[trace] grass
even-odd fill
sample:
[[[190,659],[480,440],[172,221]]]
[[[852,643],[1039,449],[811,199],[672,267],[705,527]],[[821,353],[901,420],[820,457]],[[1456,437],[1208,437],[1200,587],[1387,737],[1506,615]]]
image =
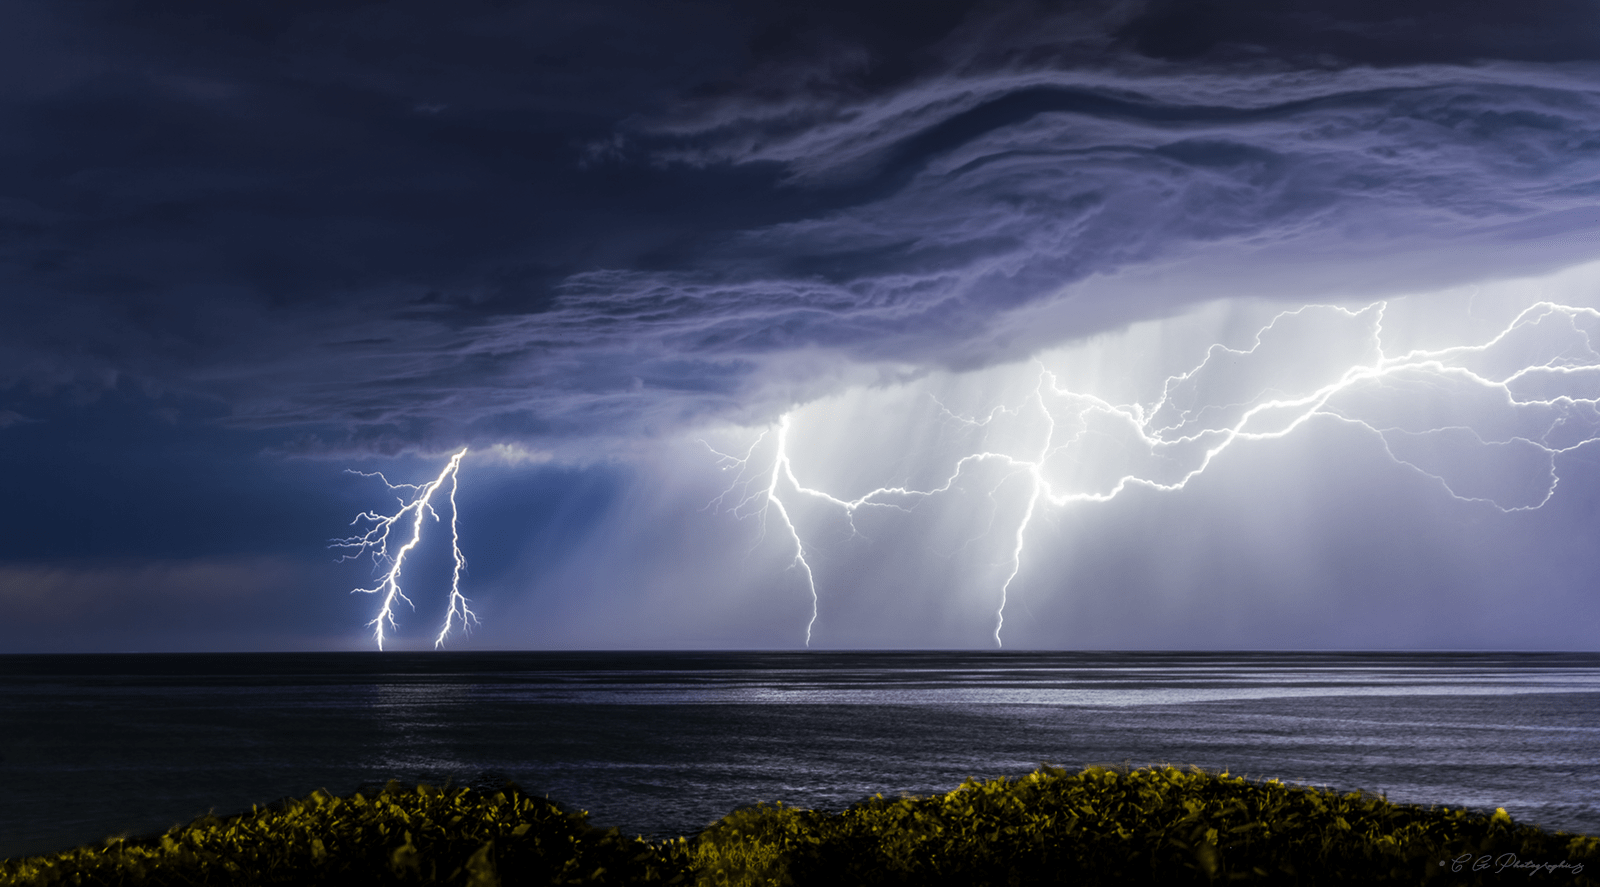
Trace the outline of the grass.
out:
[[[320,792],[227,818],[205,817],[156,837],[81,847],[55,855],[0,861],[0,883],[38,885],[390,885],[653,884],[713,887],[772,885],[895,885],[1199,884],[1498,883],[1513,877],[1536,883],[1600,884],[1600,839],[1517,826],[1502,809],[1490,815],[1461,809],[1402,805],[1359,792],[1342,793],[1172,767],[1121,769],[1093,767],[1077,773],[1045,767],[1019,779],[970,780],[942,796],[867,799],[837,814],[765,804],[736,810],[696,835],[654,842],[591,826],[586,814],[508,787],[498,791],[390,786],[375,794],[339,798]]]

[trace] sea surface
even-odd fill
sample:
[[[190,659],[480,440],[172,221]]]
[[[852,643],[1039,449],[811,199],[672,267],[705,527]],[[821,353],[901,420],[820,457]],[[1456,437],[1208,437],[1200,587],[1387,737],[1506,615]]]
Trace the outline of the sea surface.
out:
[[[762,801],[836,810],[872,794],[947,792],[965,779],[1023,775],[1044,762],[1076,770],[1090,764],[1176,764],[1311,785],[1386,794],[1392,802],[1505,809],[1521,822],[1600,836],[1600,654],[1456,653],[1055,653],[1005,652],[515,653],[0,655],[0,857],[48,852],[121,834],[148,835],[214,810],[219,816],[322,788],[341,795],[384,780],[497,786],[506,780],[591,813],[591,822],[651,837],[690,834],[737,807]]]

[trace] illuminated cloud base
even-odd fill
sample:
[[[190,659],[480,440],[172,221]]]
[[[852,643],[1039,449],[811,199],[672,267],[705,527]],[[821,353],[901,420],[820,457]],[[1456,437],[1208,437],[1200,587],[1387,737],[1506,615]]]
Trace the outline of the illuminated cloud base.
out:
[[[798,500],[834,509],[855,537],[862,514],[907,515],[945,499],[980,494],[988,514],[980,536],[1009,540],[1004,577],[994,592],[993,642],[1001,646],[1009,591],[1023,563],[1031,525],[1041,510],[1108,502],[1134,486],[1167,494],[1180,491],[1232,445],[1245,441],[1275,441],[1318,422],[1347,425],[1372,435],[1395,463],[1432,480],[1448,498],[1508,513],[1542,508],[1560,484],[1558,459],[1600,438],[1600,354],[1594,347],[1600,312],[1543,302],[1526,309],[1486,343],[1391,353],[1383,338],[1384,302],[1357,310],[1315,305],[1280,314],[1243,349],[1212,345],[1201,364],[1165,380],[1154,403],[1116,403],[1063,386],[1058,374],[1039,364],[1033,389],[1022,400],[996,406],[981,415],[958,415],[931,397],[944,452],[957,451],[940,483],[922,488],[886,484],[852,496],[808,485],[800,480],[788,443],[796,418],[787,414],[740,455],[712,451],[734,480],[709,506],[758,520],[765,534],[775,523],[794,546],[793,568],[802,572],[813,603],[804,638],[809,646],[817,617],[817,575],[791,511]]]
[[[1441,500],[1509,515],[1542,509],[1559,493],[1563,460],[1600,438],[1600,311],[1543,300],[1527,306],[1474,343],[1439,344],[1438,339],[1466,333],[1418,319],[1427,315],[1406,301],[1394,303],[1408,319],[1386,328],[1392,305],[1380,301],[1361,307],[1314,305],[1280,312],[1234,345],[1212,343],[1198,362],[1162,378],[1147,400],[1118,398],[1139,365],[1129,348],[1159,363],[1171,347],[1126,334],[1109,379],[1087,369],[1083,349],[1048,352],[1025,365],[949,377],[940,386],[894,385],[798,406],[733,450],[699,442],[728,480],[701,513],[728,513],[758,525],[757,547],[771,537],[787,546],[787,570],[802,581],[810,610],[795,640],[812,645],[828,582],[852,584],[817,561],[819,549],[884,544],[878,557],[950,562],[990,604],[989,638],[1002,647],[1014,584],[1036,546],[1048,544],[1033,531],[1046,515],[1108,503],[1137,489],[1156,496],[1178,496],[1230,449],[1245,443],[1270,447],[1287,438],[1344,429],[1367,436],[1392,464],[1431,485]],[[394,514],[363,513],[372,529],[335,544],[371,554],[388,569],[378,585],[357,590],[384,598],[373,624],[380,648],[400,591],[401,566],[420,539],[432,497],[449,481],[454,562],[441,644],[457,622],[476,620],[458,586],[463,559],[455,517],[455,491],[463,450],[428,485],[388,485],[415,491]],[[916,608],[919,591],[910,585],[887,593]],[[410,536],[391,554],[390,533],[409,520]],[[924,546],[895,546],[892,539],[922,536]],[[928,566],[906,563],[903,576]]]

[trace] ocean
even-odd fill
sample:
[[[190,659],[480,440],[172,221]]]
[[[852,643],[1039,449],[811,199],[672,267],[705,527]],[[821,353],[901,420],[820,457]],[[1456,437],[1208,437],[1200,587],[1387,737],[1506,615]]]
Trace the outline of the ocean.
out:
[[[210,812],[223,815],[322,788],[340,795],[389,780],[493,786],[507,781],[591,813],[591,822],[657,838],[691,833],[737,807],[763,801],[834,810],[873,794],[946,792],[968,777],[1018,776],[1046,763],[1075,770],[1091,764],[1174,764],[1296,783],[1385,794],[1395,802],[1506,809],[1520,822],[1600,836],[1600,654],[1494,653],[1291,653],[819,652],[610,652],[0,655],[0,857],[49,852],[122,834],[150,834]]]

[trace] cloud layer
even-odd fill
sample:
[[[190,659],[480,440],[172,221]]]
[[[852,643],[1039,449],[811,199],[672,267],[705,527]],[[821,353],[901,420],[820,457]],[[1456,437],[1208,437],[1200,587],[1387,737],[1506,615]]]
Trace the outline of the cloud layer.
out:
[[[464,6],[448,14],[417,4],[200,10],[178,3],[135,21],[104,5],[73,19],[46,3],[22,8],[5,95],[3,296],[0,380],[17,391],[87,394],[126,382],[210,400],[240,426],[302,428],[301,452],[624,439],[715,419],[758,421],[852,383],[1014,360],[1040,348],[1238,292],[1286,300],[1365,296],[1556,268],[1590,256],[1600,175],[1600,90],[1595,90],[1594,13],[1574,4],[1537,5],[1481,27],[1428,3],[1401,17],[1350,3],[1305,12],[1160,4],[1023,4],[790,8],[774,11],[624,4]]]
[[[506,646],[795,646],[811,613],[789,537],[711,506],[730,481],[699,437],[730,453],[791,413],[801,482],[834,491],[937,482],[956,453],[951,415],[975,422],[1038,387],[1031,359],[1047,354],[1065,387],[1124,405],[1157,403],[1141,385],[1192,369],[1213,342],[1243,350],[1266,317],[1310,301],[1359,307],[1392,295],[1383,330],[1388,353],[1476,342],[1541,298],[1593,308],[1600,212],[1600,11],[1588,0],[1544,0],[1461,9],[1455,2],[813,0],[772,4],[627,0],[149,3],[16,1],[0,34],[0,462],[12,468],[9,531],[0,535],[0,586],[19,643],[241,647],[359,642],[370,577],[324,550],[352,515],[393,501],[345,465],[425,480],[465,444],[461,515],[469,595],[489,626],[473,643]],[[1503,409],[1431,378],[1346,407],[1397,431],[1374,438],[1321,415],[1312,433],[1242,446],[1182,497],[1140,493],[1042,517],[1017,586],[1014,641],[1023,646],[1582,645],[1594,624],[1564,617],[1552,641],[1539,633],[1589,586],[1594,476],[1587,447],[1553,457],[1514,439],[1554,441],[1566,413]],[[830,645],[985,645],[1024,497],[994,461],[960,501],[854,538],[832,507],[794,508],[802,539],[819,554],[818,630]],[[1270,374],[1197,377],[1174,393],[1225,410],[1269,388],[1290,390],[1370,338],[1363,324],[1276,343]],[[1594,380],[1562,370],[1520,376],[1517,396],[1581,395]],[[1133,438],[1120,420],[1093,427],[1107,461],[1055,467],[1086,484]],[[1519,507],[1547,493],[1553,465],[1561,481],[1545,506],[1513,517],[1471,497]],[[1119,601],[1170,616],[1116,631]],[[1127,330],[1138,347],[1094,358]],[[402,636],[435,620],[402,613]],[[1360,615],[1395,600],[1392,621]]]
[[[1537,304],[1537,296],[1593,290],[1600,265],[1561,278],[1370,305],[1358,312],[1325,306],[1284,312],[1272,304],[1224,303],[1042,355],[1038,361],[843,393],[795,410],[775,429],[732,429],[662,449],[623,496],[608,503],[603,525],[553,566],[532,561],[476,643],[532,646],[954,648],[1172,649],[1587,649],[1596,622],[1582,602],[1595,561],[1583,540],[1592,530],[1600,418],[1595,409],[1600,312]]]

